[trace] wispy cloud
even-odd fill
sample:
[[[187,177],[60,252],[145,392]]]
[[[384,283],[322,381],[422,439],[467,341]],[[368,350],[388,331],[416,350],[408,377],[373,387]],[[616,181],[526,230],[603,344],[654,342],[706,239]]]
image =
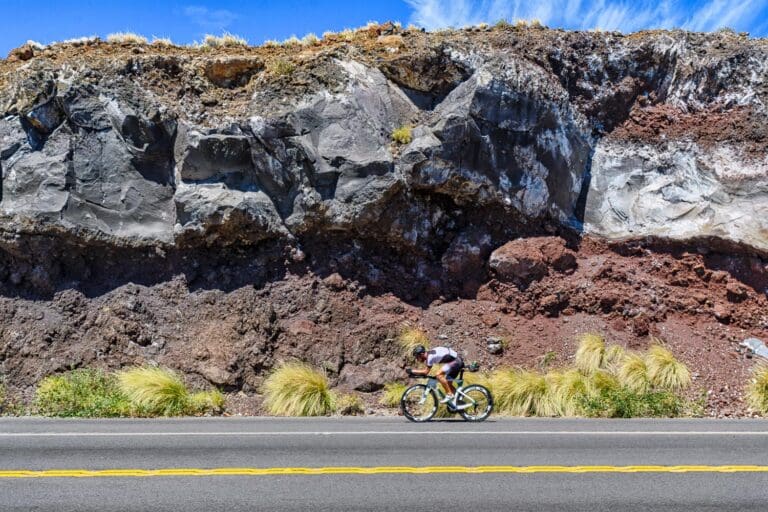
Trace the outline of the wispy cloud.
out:
[[[482,22],[493,23],[499,20],[536,19],[549,26],[576,29],[589,29],[596,28],[628,32],[651,28],[682,28],[698,31],[712,31],[724,27],[730,27],[740,31],[749,31],[756,36],[765,36],[768,29],[764,21],[768,16],[768,0],[585,0],[542,0],[535,2],[528,0],[405,0],[413,9],[411,21],[429,29],[470,25]]]
[[[202,6],[188,6],[183,9],[183,14],[194,23],[204,30],[211,31],[220,31],[224,29],[237,19],[237,14],[225,9],[212,9]]]

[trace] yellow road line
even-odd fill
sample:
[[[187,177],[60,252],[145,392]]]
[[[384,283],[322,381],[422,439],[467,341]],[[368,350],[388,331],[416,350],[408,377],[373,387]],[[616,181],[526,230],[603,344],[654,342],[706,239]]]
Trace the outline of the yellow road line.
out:
[[[768,466],[744,465],[722,465],[718,466],[700,465],[684,465],[670,466],[648,465],[612,466],[583,465],[579,466],[543,466],[435,466],[415,467],[407,466],[361,467],[319,467],[315,468],[293,467],[253,468],[215,468],[121,469],[90,470],[82,469],[20,470],[0,470],[0,478],[83,478],[106,477],[160,477],[183,476],[238,476],[331,475],[335,474],[356,475],[401,474],[474,474],[503,473],[514,474],[559,473],[581,474],[589,473],[768,473]]]

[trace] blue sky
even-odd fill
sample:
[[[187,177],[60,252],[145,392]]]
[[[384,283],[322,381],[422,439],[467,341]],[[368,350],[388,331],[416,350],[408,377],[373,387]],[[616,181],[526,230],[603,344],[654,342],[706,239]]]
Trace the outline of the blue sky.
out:
[[[680,27],[700,31],[711,31],[726,26],[760,37],[768,36],[768,0],[400,0],[374,1],[328,0],[252,0],[228,1],[194,0],[184,1],[136,0],[115,2],[104,0],[0,0],[0,10],[3,14],[0,29],[0,56],[29,39],[45,44],[81,36],[96,35],[103,37],[112,32],[131,31],[148,36],[169,37],[176,43],[188,43],[201,39],[205,33],[219,34],[226,31],[245,37],[254,45],[269,39],[284,39],[294,34],[300,37],[309,32],[320,34],[325,31],[361,26],[370,21],[398,20],[405,24],[412,23],[431,29],[487,22],[492,23],[500,19],[537,18],[548,26],[578,29],[600,28],[629,32],[646,28],[663,28]]]

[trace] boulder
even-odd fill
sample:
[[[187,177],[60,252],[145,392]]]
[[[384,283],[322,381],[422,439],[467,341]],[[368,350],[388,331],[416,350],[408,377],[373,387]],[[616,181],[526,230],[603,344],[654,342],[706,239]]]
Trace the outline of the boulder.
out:
[[[231,58],[218,59],[207,62],[204,69],[205,75],[211,82],[220,87],[230,88],[246,85],[253,75],[264,69],[264,62],[260,59],[256,58],[230,57]]]
[[[403,370],[392,363],[388,364],[381,362],[375,362],[367,365],[359,366],[345,365],[340,374],[339,379],[339,384],[356,391],[367,392],[374,392],[383,388],[385,384],[403,376]]]
[[[547,274],[547,265],[542,254],[537,248],[528,243],[526,239],[519,239],[508,243],[493,252],[489,259],[489,267],[494,276],[501,281],[508,281],[526,285],[533,281],[539,280]]]
[[[531,282],[542,279],[548,273],[550,268],[558,272],[570,272],[576,268],[576,261],[575,254],[565,247],[565,243],[562,239],[555,237],[537,237],[533,238],[522,238],[509,242],[492,252],[488,264],[492,274],[499,280],[513,282],[520,285],[527,285]]]

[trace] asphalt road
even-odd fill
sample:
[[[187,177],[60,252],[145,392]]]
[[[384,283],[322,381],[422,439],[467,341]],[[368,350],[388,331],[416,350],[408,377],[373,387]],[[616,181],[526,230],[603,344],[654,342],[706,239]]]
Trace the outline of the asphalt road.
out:
[[[0,419],[0,511],[114,511],[141,510],[168,511],[399,510],[544,510],[765,511],[768,507],[768,423],[762,421],[501,419],[478,424],[450,421],[416,425],[399,418],[306,419],[224,418],[168,420],[97,420]],[[104,476],[99,471],[130,469],[130,476]],[[722,466],[739,466],[741,472],[721,473]],[[177,476],[147,476],[162,468]],[[206,476],[185,476],[179,468],[201,472]],[[465,473],[489,466],[488,473]],[[64,470],[63,476],[51,476],[50,470]],[[358,474],[378,467],[378,474]],[[405,465],[411,473],[397,473]],[[222,470],[236,473],[220,477]]]

